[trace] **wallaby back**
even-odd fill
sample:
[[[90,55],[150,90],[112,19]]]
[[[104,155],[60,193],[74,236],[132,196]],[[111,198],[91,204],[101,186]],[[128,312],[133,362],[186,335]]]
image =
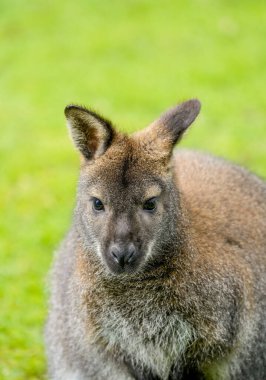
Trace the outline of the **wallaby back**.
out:
[[[74,143],[81,152],[81,168],[76,207],[72,226],[57,255],[52,274],[52,291],[50,309],[46,330],[46,340],[50,377],[57,380],[111,379],[115,380],[136,379],[146,380],[159,379],[242,379],[261,380],[266,377],[266,303],[265,299],[266,247],[266,184],[256,176],[239,167],[217,158],[196,152],[180,150],[173,155],[172,150],[199,112],[200,106],[198,100],[190,100],[168,111],[146,129],[129,137],[117,132],[111,123],[97,114],[82,107],[70,106],[66,108],[66,115]]]

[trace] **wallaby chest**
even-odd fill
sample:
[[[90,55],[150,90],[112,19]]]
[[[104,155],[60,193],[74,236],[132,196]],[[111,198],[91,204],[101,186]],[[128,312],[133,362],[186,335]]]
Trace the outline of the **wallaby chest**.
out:
[[[194,334],[193,329],[189,322],[185,321],[180,313],[171,306],[171,298],[174,303],[174,295],[171,290],[162,287],[144,286],[133,287],[130,289],[125,289],[119,293],[117,288],[115,292],[109,291],[107,296],[102,297],[103,302],[98,302],[96,306],[89,302],[88,309],[88,318],[94,323],[95,339],[105,344],[105,349],[113,355],[116,355],[127,362],[129,362],[141,372],[147,369],[152,373],[162,379],[168,379],[171,370],[182,358],[193,338]],[[92,309],[97,307],[97,313]],[[93,299],[95,301],[95,292]]]

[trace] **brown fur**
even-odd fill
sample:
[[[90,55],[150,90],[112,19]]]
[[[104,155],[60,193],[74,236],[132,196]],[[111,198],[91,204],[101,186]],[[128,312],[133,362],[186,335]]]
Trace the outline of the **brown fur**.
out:
[[[76,209],[72,227],[61,247],[53,269],[51,306],[46,332],[50,377],[57,380],[118,379],[247,379],[260,380],[266,376],[265,275],[266,228],[266,184],[254,175],[239,167],[216,158],[199,153],[181,150],[172,156],[172,148],[199,113],[199,103],[192,100],[173,108],[145,130],[129,137],[115,131],[111,123],[92,112],[76,106],[68,107],[66,113],[75,144],[83,154]],[[127,254],[129,247],[134,246],[133,260],[119,266],[112,255],[113,244]],[[151,213],[142,208],[146,200],[156,196],[156,209]],[[93,210],[94,196],[105,204],[102,213]]]

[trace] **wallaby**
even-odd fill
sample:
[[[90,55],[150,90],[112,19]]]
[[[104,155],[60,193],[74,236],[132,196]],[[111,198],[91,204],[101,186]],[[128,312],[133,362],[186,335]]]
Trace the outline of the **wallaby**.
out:
[[[77,200],[72,226],[61,246],[55,261],[53,270],[50,309],[46,330],[46,341],[50,378],[54,380],[171,380],[184,379],[237,380],[266,380],[266,299],[265,295],[266,229],[266,183],[246,170],[219,158],[187,150],[172,153],[173,148],[200,112],[199,100],[189,100],[169,110],[144,130],[130,136],[117,132],[109,121],[88,109],[73,105],[66,106],[65,113],[74,143],[82,155]]]

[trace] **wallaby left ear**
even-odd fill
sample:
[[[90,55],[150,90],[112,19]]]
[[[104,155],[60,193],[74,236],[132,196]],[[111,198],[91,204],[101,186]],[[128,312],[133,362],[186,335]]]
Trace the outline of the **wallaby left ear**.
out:
[[[90,160],[98,157],[104,153],[112,142],[115,132],[112,126],[111,122],[86,108],[74,105],[70,105],[65,108],[65,114],[70,132],[75,145],[86,159]]]
[[[136,134],[143,142],[147,148],[156,151],[160,155],[160,151],[164,156],[165,152],[167,155],[171,154],[173,147],[182,137],[187,128],[190,126],[200,112],[201,104],[197,99],[191,99],[180,104],[170,109],[164,113],[148,127],[139,133]]]
[[[200,102],[196,99],[191,99],[176,106],[170,109],[159,118],[158,123],[162,125],[166,128],[169,135],[172,140],[172,143],[175,144],[180,140],[183,134],[186,130],[193,122],[199,114],[201,106]]]

